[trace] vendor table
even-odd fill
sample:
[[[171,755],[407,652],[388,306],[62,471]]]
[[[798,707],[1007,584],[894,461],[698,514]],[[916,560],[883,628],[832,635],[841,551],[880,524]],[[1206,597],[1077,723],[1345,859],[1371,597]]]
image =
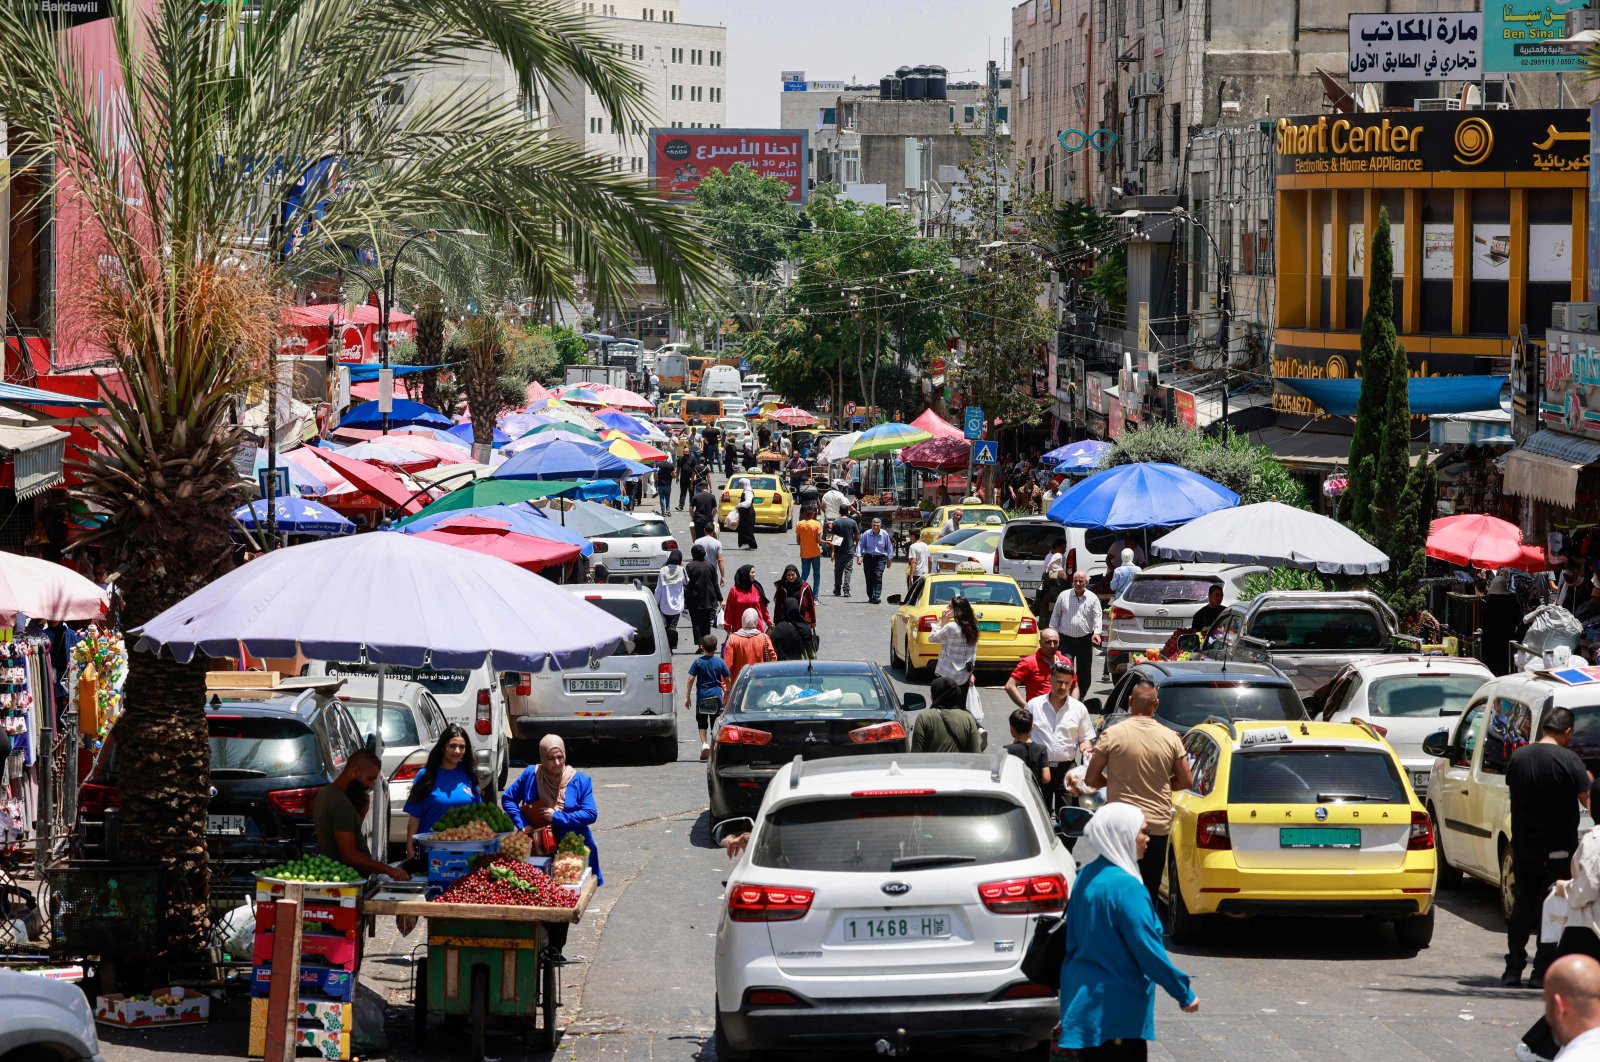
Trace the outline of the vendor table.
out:
[[[533,1018],[545,1047],[554,1049],[557,1033],[556,1016],[560,998],[557,968],[546,960],[546,924],[580,922],[596,887],[592,876],[584,883],[574,908],[439,903],[417,899],[412,891],[384,890],[363,901],[362,910],[367,914],[423,917],[428,920],[426,954],[418,960],[415,972],[414,1018],[416,1043],[425,1044],[429,1013],[467,1016],[470,1028],[470,1059],[482,1062],[489,1017]]]

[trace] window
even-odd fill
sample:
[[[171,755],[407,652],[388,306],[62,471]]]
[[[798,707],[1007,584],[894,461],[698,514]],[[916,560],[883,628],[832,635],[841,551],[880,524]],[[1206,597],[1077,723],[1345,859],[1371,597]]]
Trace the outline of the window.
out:
[[[714,87],[711,89],[712,99],[713,102],[722,102],[722,89],[719,87]]]
[[[1009,863],[1038,856],[1040,850],[1037,837],[1025,807],[999,797],[960,795],[921,795],[819,800],[790,804],[769,813],[755,843],[752,859],[757,866],[806,871],[882,874],[912,867],[900,861],[930,854],[960,853],[969,865]]]
[[[672,48],[670,51],[671,62],[676,63],[683,63],[683,48]]]
[[[679,85],[672,85],[670,92],[670,98],[673,100],[681,100],[683,97],[683,86]]]
[[[1206,602],[1211,587],[1219,584],[1216,580],[1198,576],[1145,576],[1142,572],[1126,590],[1123,596],[1127,602],[1154,605],[1193,605],[1198,607]]]
[[[1216,776],[1220,760],[1220,748],[1207,736],[1200,733],[1190,733],[1184,741],[1193,780],[1191,791],[1200,796],[1210,795],[1215,786]]]
[[[1481,679],[1472,675],[1418,674],[1381,678],[1373,683],[1368,693],[1368,715],[1382,717],[1427,718],[1459,714],[1483,683]]]
[[[849,148],[843,150],[841,154],[841,177],[842,183],[849,184],[860,182],[860,152],[858,148]]]
[[[1297,720],[1305,717],[1303,706],[1292,687],[1255,685],[1221,680],[1201,683],[1170,683],[1162,686],[1156,716],[1186,730],[1213,716],[1234,720],[1258,719],[1271,720]]]
[[[1068,537],[1061,525],[1053,523],[1021,523],[1007,526],[1002,537],[1002,550],[1005,557],[1010,560],[1043,561],[1055,543]]]
[[[1380,651],[1385,647],[1385,633],[1375,613],[1362,609],[1348,608],[1326,609],[1274,609],[1258,614],[1247,635],[1271,642],[1275,648],[1306,650],[1346,650],[1369,649]]]
[[[384,746],[415,746],[423,743],[418,731],[416,717],[408,706],[386,703],[384,715],[383,738]],[[371,736],[375,726],[376,706],[373,702],[348,702],[346,706],[363,737]]]
[[[617,655],[654,656],[656,652],[655,634],[650,603],[642,599],[602,596],[589,602],[614,618],[633,627],[636,633],[631,651],[626,648],[619,649]]]
[[[947,605],[959,592],[975,605],[991,604],[1021,607],[1025,604],[1016,585],[1009,581],[969,579],[939,581],[930,586],[928,605]]]
[[[828,128],[833,127],[836,123],[836,108],[819,108],[819,115],[818,124],[819,128]]]
[[[695,49],[691,51],[691,64],[696,65],[701,65],[703,57],[703,50]]]
[[[1304,804],[1337,803],[1338,794],[1362,798],[1365,803],[1407,804],[1409,795],[1389,752],[1379,751],[1312,749],[1297,750],[1291,747],[1237,754],[1232,759],[1228,798],[1231,803],[1270,804]]]
[[[224,719],[213,716],[208,718],[211,776],[217,777],[264,776],[268,777],[314,775],[322,771],[322,759],[317,738],[311,729],[300,721],[258,717]],[[338,733],[329,712],[324,712],[319,721],[335,767],[341,767],[348,755],[343,737]]]
[[[809,690],[804,683],[797,684],[792,676],[753,677],[740,685],[738,698],[730,703],[730,711],[779,715],[795,711],[810,717],[831,717],[883,712],[887,708],[877,683],[869,674],[820,676]],[[838,691],[838,698],[816,699],[825,692]]]
[[[1226,657],[1236,642],[1242,620],[1241,614],[1236,611],[1225,614],[1214,624],[1203,645],[1203,651],[1209,653],[1215,652]]]
[[[723,53],[719,50],[710,52],[711,58],[711,65],[716,66],[721,66],[722,64]]]
[[[1478,701],[1467,708],[1456,732],[1456,740],[1450,751],[1452,755],[1450,762],[1453,767],[1470,768],[1472,758],[1479,739],[1486,701]]]
[[[1481,767],[1484,773],[1503,774],[1513,752],[1530,742],[1532,713],[1528,706],[1507,697],[1495,697],[1490,705],[1486,727],[1484,751]]]

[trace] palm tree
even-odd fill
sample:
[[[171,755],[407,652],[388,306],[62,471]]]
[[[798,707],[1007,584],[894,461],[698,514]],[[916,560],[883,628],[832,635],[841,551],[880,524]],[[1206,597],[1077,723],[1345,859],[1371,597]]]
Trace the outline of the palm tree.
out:
[[[78,494],[109,516],[93,540],[119,572],[130,625],[136,625],[220,575],[234,560],[228,513],[238,502],[236,399],[269,365],[284,278],[297,257],[331,246],[369,246],[374,232],[396,232],[446,214],[487,235],[535,290],[549,297],[570,297],[581,283],[605,297],[626,289],[638,259],[653,270],[666,297],[679,302],[714,273],[688,218],[575,146],[533,131],[518,104],[471,90],[441,90],[395,106],[395,92],[467,54],[491,53],[507,63],[524,98],[572,83],[596,96],[621,128],[643,115],[637,73],[567,2],[539,0],[105,0],[120,70],[106,72],[101,98],[124,99],[126,108],[96,109],[85,90],[90,73],[65,28],[36,4],[0,3],[0,99],[21,151],[55,158],[57,203],[76,197],[89,221],[81,235],[94,258],[58,266],[97,278],[83,313],[126,385],[126,398],[112,395]],[[120,797],[125,822],[146,826],[148,850],[168,870],[167,959],[177,962],[200,954],[205,945],[209,876],[204,831],[208,792],[208,752],[202,669],[135,652],[126,685],[127,712],[118,725]]]

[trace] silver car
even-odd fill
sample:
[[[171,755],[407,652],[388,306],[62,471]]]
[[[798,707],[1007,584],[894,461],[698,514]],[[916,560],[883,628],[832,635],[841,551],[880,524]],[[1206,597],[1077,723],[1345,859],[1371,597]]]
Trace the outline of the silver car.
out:
[[[448,724],[437,701],[420,683],[385,679],[384,693],[382,774],[387,781],[390,812],[389,836],[391,847],[404,844],[407,816],[403,809],[414,781],[424,768],[429,754]],[[377,717],[377,680],[373,678],[352,678],[346,680],[337,695],[351,715],[364,739],[370,738],[374,731]]]
[[[1268,569],[1259,565],[1202,563],[1163,563],[1143,569],[1109,609],[1108,665],[1114,676],[1120,676],[1129,665],[1130,658],[1141,657],[1149,650],[1162,648],[1175,631],[1192,629],[1194,614],[1207,603],[1210,587],[1220,585],[1223,591],[1222,605],[1237,602],[1246,577]]]
[[[590,564],[604,564],[611,582],[628,583],[636,579],[654,585],[672,550],[681,548],[677,539],[665,521],[658,514],[635,515],[591,502],[579,501],[564,511],[557,508],[546,509],[546,515],[589,539],[593,546]]]
[[[20,972],[0,971],[0,1057],[26,1059],[71,1060],[75,1062],[99,1062],[103,1060],[91,1009],[83,991],[75,984]]]

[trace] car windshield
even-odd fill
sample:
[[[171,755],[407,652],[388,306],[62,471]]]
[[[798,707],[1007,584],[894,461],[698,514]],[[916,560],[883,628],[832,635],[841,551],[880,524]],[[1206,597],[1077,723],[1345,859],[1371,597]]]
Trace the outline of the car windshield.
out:
[[[737,485],[740,479],[747,479],[752,492],[759,491],[771,492],[778,490],[778,482],[775,477],[767,476],[746,476],[734,478],[733,485]]]
[[[470,671],[449,669],[419,668],[392,664],[385,667],[385,677],[419,683],[436,695],[454,696],[465,692],[471,676]],[[369,677],[378,675],[378,665],[353,662],[327,662],[325,666],[326,675],[333,676]]]
[[[1251,685],[1227,681],[1200,683],[1169,683],[1160,688],[1157,716],[1184,730],[1203,722],[1210,715],[1232,720],[1295,720],[1306,718],[1302,703],[1292,687],[1284,686]]]
[[[1220,584],[1208,578],[1177,575],[1167,576],[1139,575],[1122,595],[1125,602],[1137,604],[1160,605],[1200,605],[1206,602],[1210,588]]]
[[[226,774],[252,776],[302,776],[320,773],[324,766],[316,737],[306,724],[298,720],[251,717],[230,717],[222,713],[208,718],[210,754],[210,772],[213,777]]]
[[[383,741],[385,746],[415,746],[420,744],[415,716],[410,707],[390,701],[386,699],[383,721]],[[369,738],[375,730],[376,706],[374,702],[354,701],[342,702],[353,718],[363,738]]]
[[[608,532],[604,537],[631,538],[669,537],[671,532],[666,522],[658,519],[643,519],[635,526],[621,529],[614,532]]]
[[[1002,540],[1002,549],[1008,560],[1041,561],[1050,554],[1053,548],[1067,538],[1061,526],[1052,523],[1010,524],[1005,530]]]
[[[1286,748],[1240,753],[1232,758],[1228,798],[1230,803],[1273,804],[1313,804],[1339,802],[1335,798],[1381,803],[1407,804],[1406,790],[1389,754],[1374,750],[1311,748],[1300,749]]]
[[[1288,609],[1272,608],[1258,615],[1245,634],[1271,642],[1274,647],[1293,650],[1339,650],[1382,649],[1385,644],[1385,633],[1376,613],[1362,608]]]
[[[951,794],[837,798],[790,804],[768,813],[753,845],[752,860],[756,866],[811,871],[878,873],[914,868],[918,857],[932,861],[943,857],[968,865],[1007,863],[1036,857],[1041,849],[1025,808],[1000,797]],[[885,788],[903,788],[903,782],[896,786],[887,778]]]
[[[1373,683],[1368,694],[1368,713],[1380,717],[1435,717],[1462,713],[1471,697],[1483,686],[1484,679],[1475,675],[1423,674],[1379,678]]]
[[[754,714],[855,715],[865,713],[881,714],[885,707],[878,685],[870,675],[817,673],[808,675],[750,676],[738,700],[730,705],[729,711]]]
[[[948,603],[959,593],[975,605],[982,604],[1006,605],[1022,607],[1024,603],[1016,584],[1009,580],[947,579],[932,584],[929,593],[929,605],[943,605]]]
[[[980,525],[962,527],[936,540],[935,545],[946,547],[958,546],[974,536],[985,533],[985,528]]]
[[[625,646],[619,648],[616,655],[655,656],[656,644],[649,602],[633,597],[612,597],[596,594],[584,597],[588,602],[634,628],[635,634],[631,651]]]

